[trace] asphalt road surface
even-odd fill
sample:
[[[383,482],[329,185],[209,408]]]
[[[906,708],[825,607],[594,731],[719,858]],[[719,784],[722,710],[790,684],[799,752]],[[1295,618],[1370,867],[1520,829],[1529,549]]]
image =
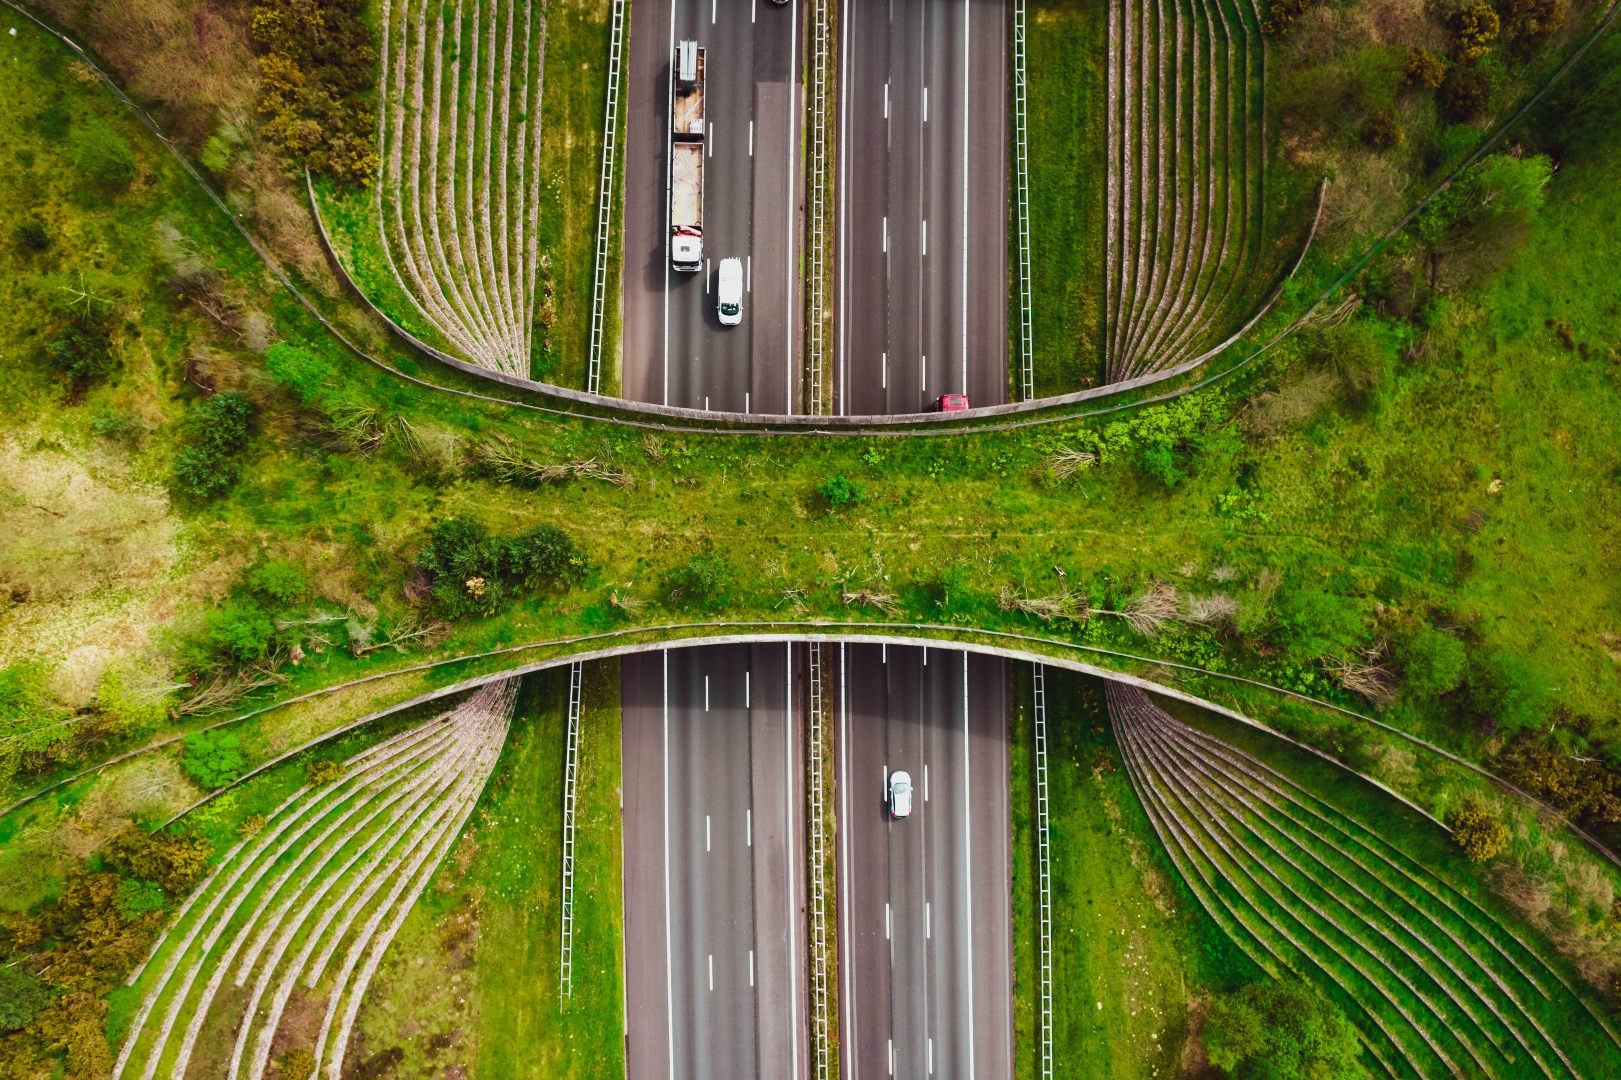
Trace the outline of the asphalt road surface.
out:
[[[718,411],[792,413],[799,387],[801,295],[797,271],[803,182],[797,134],[803,120],[797,58],[804,46],[804,15],[799,2],[780,6],[767,0],[633,0],[624,108],[626,114],[622,380],[624,396],[633,400]],[[669,114],[674,49],[681,40],[694,40],[705,48],[707,139],[703,204],[705,269],[697,274],[671,270],[668,252]],[[742,325],[720,326],[713,283],[720,261],[729,256],[744,260],[746,287]]]
[[[843,0],[840,67],[837,271],[837,412],[846,416],[919,412],[945,393],[967,393],[975,406],[1002,404],[1008,396],[1008,18],[1005,0]]]
[[[803,660],[795,662],[794,694],[789,688],[790,645],[765,644],[700,647],[627,656],[621,664],[628,1080],[742,1080],[808,1077],[804,920]]]
[[[1007,661],[958,651],[846,643],[834,652],[839,666],[836,700],[839,837],[842,1067],[843,1080],[877,1080],[891,1076],[908,1080],[1006,1080],[1013,1075],[1012,972]],[[887,771],[909,771],[915,790],[913,814],[902,821],[890,818],[884,799]]]

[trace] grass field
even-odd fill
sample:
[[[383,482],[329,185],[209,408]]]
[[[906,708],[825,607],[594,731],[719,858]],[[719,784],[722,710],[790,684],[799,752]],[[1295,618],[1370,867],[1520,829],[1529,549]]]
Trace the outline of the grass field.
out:
[[[619,807],[619,729],[617,664],[587,665],[582,710],[573,996],[564,1006],[558,999],[562,777],[568,686],[567,667],[528,679],[505,752],[469,827],[390,951],[360,1017],[364,1051],[351,1050],[349,1063],[393,1060],[400,1076],[426,1076],[455,1063],[469,1076],[603,1078],[623,1076],[622,962]]]
[[[1034,368],[1036,396],[1062,393],[1094,384],[1102,365],[1101,339],[1105,172],[1101,166],[1104,142],[1107,4],[1093,0],[1058,0],[1032,4],[1028,20],[1029,166],[1030,172],[1033,306],[1035,311]],[[1017,292],[1010,322],[1017,336]]]
[[[1047,668],[1053,902],[1055,1075],[1070,1077],[1165,1077],[1179,1074],[1192,1019],[1204,998],[1252,980],[1258,973],[1186,889],[1159,844],[1120,763],[1097,679]],[[1029,666],[1015,665],[1013,733],[1014,884],[1017,1060],[1019,1077],[1036,1076],[1036,950],[1034,754]]]

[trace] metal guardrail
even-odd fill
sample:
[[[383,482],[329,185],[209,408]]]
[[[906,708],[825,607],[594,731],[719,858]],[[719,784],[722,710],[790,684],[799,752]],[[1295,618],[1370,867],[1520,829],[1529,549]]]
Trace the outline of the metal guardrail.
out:
[[[816,1080],[828,1080],[830,1064],[830,1041],[828,997],[826,909],[824,894],[826,885],[824,867],[827,854],[827,839],[824,827],[824,776],[822,752],[825,723],[822,646],[812,642],[809,646],[809,719],[808,728],[811,854],[810,862],[813,1036]]]
[[[1053,1080],[1053,995],[1050,844],[1046,732],[1045,665],[1036,662],[1033,666],[1035,756],[1037,820],[1039,920],[1039,970],[1040,974],[1039,1003],[1039,1080]]]
[[[1016,211],[1019,306],[1020,310],[1019,373],[1022,400],[1033,400],[1035,396],[1033,372],[1033,312],[1029,189],[1027,103],[1026,0],[1013,0],[1013,65]]]
[[[810,203],[809,237],[810,281],[807,411],[815,415],[823,412],[826,387],[826,357],[831,321],[825,280],[831,236],[828,219],[827,182],[829,127],[828,106],[833,78],[834,54],[831,29],[833,0],[813,0],[811,50],[810,165],[809,173]]]
[[[587,389],[591,393],[600,393],[607,285],[615,168],[620,84],[621,79],[626,0],[613,0],[611,36],[609,50],[607,96],[605,112],[602,168],[600,176]]]
[[[570,681],[568,705],[563,811],[561,911],[560,960],[560,997],[566,1000],[572,996],[572,955],[576,817],[579,733],[582,699],[583,662],[575,661],[570,666]]]

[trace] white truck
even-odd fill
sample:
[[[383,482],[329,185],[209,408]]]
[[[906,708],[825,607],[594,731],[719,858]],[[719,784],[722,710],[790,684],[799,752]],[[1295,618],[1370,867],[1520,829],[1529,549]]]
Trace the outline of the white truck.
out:
[[[678,46],[671,99],[670,244],[672,267],[675,271],[696,272],[703,268],[702,224],[703,204],[703,172],[706,142],[704,100],[704,49],[693,41],[681,41]]]

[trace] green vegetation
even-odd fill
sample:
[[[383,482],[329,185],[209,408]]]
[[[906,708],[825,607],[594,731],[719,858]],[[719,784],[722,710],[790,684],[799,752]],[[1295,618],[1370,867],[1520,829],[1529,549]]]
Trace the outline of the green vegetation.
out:
[[[521,590],[559,583],[566,585],[581,578],[587,566],[584,557],[570,537],[555,526],[540,524],[515,537],[491,537],[480,522],[451,518],[435,523],[431,538],[417,557],[416,566],[425,575],[437,609],[446,619],[462,617],[475,612],[489,613],[507,606]]]
[[[1203,1035],[1210,1062],[1238,1080],[1359,1080],[1366,1075],[1359,1061],[1360,1046],[1355,1030],[1341,1012],[1302,983],[1295,982],[1253,984],[1213,1000],[1206,1017]]]
[[[214,733],[204,732],[186,737],[183,767],[187,775],[202,788],[210,790],[222,787],[236,780],[249,767],[241,751],[240,737],[231,731]]]
[[[268,141],[295,166],[330,175],[343,184],[368,185],[379,164],[376,142],[376,114],[370,103],[375,91],[377,53],[364,15],[365,0],[264,0],[253,8],[252,29],[254,40],[265,49],[259,60],[263,88],[257,111],[266,118],[260,130]],[[209,147],[218,165],[228,152],[217,138]]]

